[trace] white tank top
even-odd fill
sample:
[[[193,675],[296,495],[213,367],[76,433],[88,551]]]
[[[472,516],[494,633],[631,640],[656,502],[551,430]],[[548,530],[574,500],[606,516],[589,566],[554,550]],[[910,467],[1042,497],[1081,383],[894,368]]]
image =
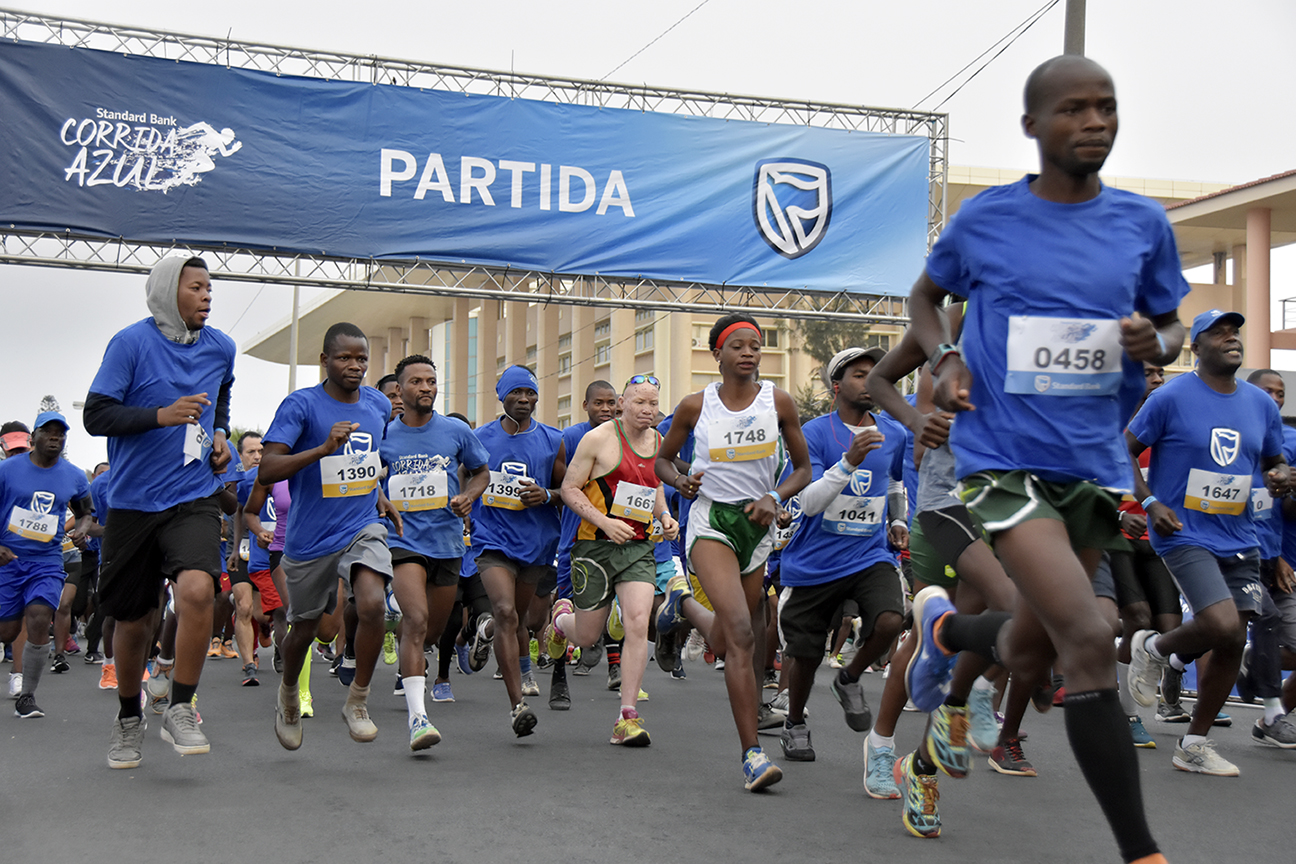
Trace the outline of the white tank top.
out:
[[[719,383],[709,385],[703,392],[703,402],[695,430],[695,454],[691,472],[706,471],[699,490],[701,495],[718,502],[735,503],[758,499],[774,488],[777,468],[779,436],[778,419],[774,401],[774,384],[763,380],[758,394],[750,405],[738,412],[726,408],[718,395]]]

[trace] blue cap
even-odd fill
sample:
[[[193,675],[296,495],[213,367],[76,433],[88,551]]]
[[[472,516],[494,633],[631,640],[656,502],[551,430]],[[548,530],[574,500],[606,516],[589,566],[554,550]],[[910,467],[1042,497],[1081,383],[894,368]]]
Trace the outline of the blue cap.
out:
[[[1196,316],[1193,320],[1189,340],[1190,344],[1196,342],[1199,334],[1209,329],[1222,320],[1230,321],[1241,327],[1245,322],[1245,318],[1240,313],[1215,309],[1211,309]]]
[[[517,389],[529,389],[538,392],[538,383],[534,374],[524,366],[514,365],[504,370],[497,382],[496,388],[497,398],[502,402],[509,393]]]
[[[71,429],[65,417],[59,411],[47,411],[39,414],[34,422],[33,429],[39,429],[50,422],[58,422],[64,427],[65,431]]]

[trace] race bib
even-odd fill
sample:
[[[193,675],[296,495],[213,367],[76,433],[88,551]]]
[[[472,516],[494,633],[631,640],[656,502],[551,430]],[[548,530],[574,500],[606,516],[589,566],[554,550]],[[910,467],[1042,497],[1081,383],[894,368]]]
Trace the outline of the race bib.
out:
[[[1006,393],[1060,396],[1091,396],[1116,394],[1122,377],[1122,352],[1119,320],[1109,319],[1061,318],[1033,316],[1010,316],[1008,325]]]
[[[737,462],[752,461],[772,456],[776,453],[778,438],[777,414],[771,412],[733,417],[729,415],[712,421],[709,431],[709,457],[712,462]]]
[[[534,482],[528,477],[507,471],[499,471],[491,470],[489,483],[482,497],[484,506],[513,510],[522,510],[526,506],[521,502],[522,482]]]
[[[185,433],[182,465],[187,466],[196,460],[205,459],[213,447],[213,442],[204,429],[200,424],[185,424]]]
[[[614,497],[611,515],[650,525],[654,521],[653,514],[656,498],[656,488],[620,481]]]
[[[870,536],[876,533],[882,525],[885,514],[886,500],[884,496],[858,496],[843,492],[836,497],[824,512],[821,522],[821,529],[832,534],[854,536]]]
[[[790,523],[787,528],[776,527],[774,538],[774,551],[780,551],[790,542],[798,527],[796,523]]]
[[[649,540],[655,543],[663,542],[665,538],[664,531],[664,526],[660,518],[653,517],[649,531]]]
[[[1274,511],[1274,500],[1267,488],[1263,486],[1252,490],[1251,494],[1252,514],[1255,520],[1266,520],[1272,518]]]
[[[448,503],[448,478],[445,470],[434,470],[429,472],[410,474],[399,474],[391,476],[388,481],[389,497],[396,508],[402,511],[422,511],[445,508]]]
[[[251,542],[250,538],[244,538],[240,541],[239,552],[239,556],[242,561],[247,562],[250,558],[250,554]]]
[[[1187,509],[1218,515],[1243,515],[1251,499],[1251,475],[1236,475],[1198,469],[1190,469],[1184,503]]]
[[[379,453],[375,451],[337,454],[320,459],[322,494],[324,498],[365,497],[377,488],[381,465]]]
[[[57,533],[59,525],[59,518],[57,514],[47,513],[43,514],[30,509],[14,506],[12,509],[8,526],[8,530],[30,540],[43,543],[52,541]]]

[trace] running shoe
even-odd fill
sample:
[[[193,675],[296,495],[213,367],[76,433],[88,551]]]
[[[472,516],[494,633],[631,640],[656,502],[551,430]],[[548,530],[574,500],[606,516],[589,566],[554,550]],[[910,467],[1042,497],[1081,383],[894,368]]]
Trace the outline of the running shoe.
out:
[[[1212,722],[1212,725],[1217,727],[1226,728],[1231,727],[1233,722],[1232,718],[1230,715],[1220,711]]]
[[[542,651],[541,651],[534,662],[537,669],[542,670],[547,670],[551,668],[555,661]],[[566,652],[564,652],[565,657]]]
[[[299,694],[300,711],[303,718],[313,718],[313,697],[311,691],[306,689],[302,689]]]
[[[470,664],[470,652],[467,645],[460,646],[456,643],[454,647],[456,665],[461,674],[470,675],[475,671]]]
[[[940,836],[941,824],[938,806],[939,797],[938,778],[935,774],[928,775],[918,774],[914,771],[915,753],[910,753],[897,762],[893,771],[893,777],[904,801],[902,821],[906,829],[916,837],[933,838]]]
[[[410,725],[410,749],[415,752],[427,749],[440,742],[441,734],[430,722],[426,716],[420,715],[414,718]]]
[[[398,673],[397,673],[393,690],[393,696],[403,697],[405,694],[405,690],[403,677]]]
[[[1250,672],[1250,662],[1253,644],[1249,642],[1245,645],[1236,682],[1236,690],[1243,704],[1252,704],[1256,701],[1257,695]]]
[[[781,769],[766,756],[761,747],[752,747],[747,750],[743,763],[744,785],[747,790],[755,792],[760,791],[780,781],[783,775]]]
[[[966,707],[958,708],[942,704],[931,716],[931,723],[925,741],[928,755],[936,766],[950,777],[961,778],[971,771],[971,755],[967,740],[969,725]]]
[[[535,714],[525,701],[520,701],[510,712],[511,727],[516,737],[524,737],[532,734],[537,723],[537,718]]]
[[[788,717],[786,710],[777,710],[769,703],[761,703],[758,709],[758,730],[768,730],[782,727],[785,723]]]
[[[997,744],[1000,727],[996,721],[993,706],[993,690],[979,690],[974,688],[970,694],[967,705],[969,723],[968,740],[972,747],[982,753],[990,753]]]
[[[722,672],[725,668],[725,662],[723,658],[717,657],[714,662],[714,670],[718,672]]]
[[[866,736],[863,748],[864,769],[863,784],[866,794],[875,799],[897,799],[901,796],[894,777],[896,758],[894,747],[872,745],[870,736]]]
[[[17,698],[15,705],[15,716],[22,719],[30,719],[44,717],[44,713],[37,705],[34,698],[34,694],[28,693],[22,693]]]
[[[765,670],[763,682],[763,689],[778,689],[778,672],[773,668]]]
[[[242,672],[242,686],[259,686],[259,682],[257,674],[257,669],[254,663],[249,663],[244,665]]]
[[[683,651],[683,657],[690,662],[695,662],[702,657],[705,651],[705,641],[699,631],[693,628],[690,632]]]
[[[1131,715],[1129,718],[1130,729],[1135,748],[1150,749],[1156,749],[1156,742],[1147,731],[1141,719],[1138,715]]]
[[[815,752],[812,745],[810,731],[804,722],[797,725],[791,725],[790,721],[786,721],[782,727],[781,736],[781,745],[783,754],[786,759],[793,761],[811,762],[815,761]]]
[[[68,655],[74,655],[80,653],[81,649],[79,645],[76,641],[73,635],[69,634],[65,639],[64,653]]]
[[[678,627],[688,620],[684,617],[682,606],[684,599],[691,595],[687,578],[683,575],[677,575],[668,580],[666,586],[665,596],[657,614],[655,625],[659,639],[664,635],[669,636],[673,635]]]
[[[1007,739],[1003,744],[995,746],[989,757],[989,766],[1000,774],[1016,776],[1037,776],[1037,772],[1025,757],[1020,736]]]
[[[239,654],[229,640],[222,642],[220,646],[220,656],[224,659],[235,659],[239,658]]]
[[[282,660],[282,654],[278,645],[273,645],[273,658],[272,663],[273,669],[276,674],[282,674],[283,669]]]
[[[929,586],[918,593],[913,600],[914,636],[917,641],[913,656],[906,670],[905,681],[909,696],[917,707],[924,712],[931,712],[940,706],[949,691],[949,686],[955,655],[947,655],[936,642],[938,625],[943,616],[955,611],[945,590],[938,586]],[[939,819],[935,829],[939,834]]]
[[[338,678],[341,685],[348,688],[354,680],[356,665],[356,658],[353,656],[348,656],[344,655],[338,668]]]
[[[1138,704],[1148,708],[1157,703],[1157,687],[1163,672],[1168,666],[1167,660],[1153,657],[1147,647],[1147,640],[1154,638],[1158,635],[1156,631],[1148,630],[1138,630],[1131,639],[1131,660],[1127,686],[1131,695]]]
[[[16,698],[21,694],[23,682],[23,677],[22,673],[10,672],[8,680],[8,693],[10,698]]]
[[[331,663],[337,658],[333,648],[332,643],[319,643],[318,640],[315,644],[315,649],[323,659]]]
[[[87,651],[83,658],[84,662],[88,665],[93,665],[102,664],[104,661],[104,656],[101,652],[95,651]]]
[[[574,605],[570,599],[562,598],[554,603],[549,620],[542,632],[541,637],[545,654],[552,660],[564,656],[567,646],[566,636],[557,628],[556,621],[559,615],[570,613],[574,610]]]
[[[195,755],[210,753],[210,744],[198,726],[200,722],[193,702],[188,702],[169,706],[164,713],[161,734],[163,740],[171,744],[179,755]]]
[[[571,700],[569,686],[565,676],[553,678],[551,682],[551,691],[548,703],[550,709],[565,711],[571,708]]]
[[[649,695],[645,689],[640,688],[637,694],[636,702],[644,702],[649,701]]]
[[[502,670],[498,664],[497,665],[492,676],[493,680],[503,680],[503,675]]]
[[[680,661],[680,652],[678,640],[673,632],[664,632],[659,630],[656,634],[654,645],[654,658],[662,671],[672,673]]]
[[[213,637],[209,646],[207,657],[211,659],[221,659],[221,641],[220,637]]]
[[[521,676],[521,692],[523,696],[540,696],[540,690],[533,671],[529,670]]]
[[[539,662],[540,650],[539,641],[535,638],[531,638],[529,642],[528,654],[529,658],[534,665]]]
[[[1209,738],[1184,746],[1182,739],[1177,742],[1172,761],[1175,768],[1192,773],[1199,773],[1215,776],[1239,776],[1239,768],[1218,754],[1214,740]]]
[[[51,671],[60,674],[69,671],[71,667],[67,662],[64,653],[58,653],[54,655],[51,667]]]
[[[372,742],[377,736],[378,730],[370,717],[366,702],[348,699],[344,704],[341,714],[352,740],[362,743]]]
[[[1162,674],[1160,685],[1162,701],[1171,704],[1176,704],[1180,702],[1183,672],[1174,668],[1172,664],[1167,664]]]
[[[611,640],[615,642],[621,642],[624,638],[625,632],[619,603],[619,599],[614,599],[612,603],[606,626],[606,631]]]
[[[678,680],[682,680],[687,678],[687,675],[683,667],[683,658],[677,656],[675,668],[671,670],[671,678]]]
[[[1159,702],[1157,713],[1157,719],[1163,722],[1170,723],[1188,723],[1191,719],[1191,715],[1177,700],[1172,703],[1164,701]]]
[[[97,687],[101,690],[113,690],[117,689],[118,683],[114,662],[105,662],[101,668],[101,677]],[[156,678],[161,676],[154,676]]]
[[[492,636],[487,635],[487,629],[493,620],[491,614],[484,614],[480,616],[472,644],[469,662],[470,668],[473,672],[482,670],[489,659],[492,640]]]
[[[619,663],[617,664],[609,664],[609,668],[606,685],[609,691],[619,691],[621,682],[621,672]]]
[[[578,649],[580,655],[576,673],[579,674],[587,675],[590,669],[598,665],[603,656],[604,652],[603,640],[601,636],[592,646]],[[582,669],[586,671],[578,671]]]
[[[299,693],[296,700],[286,699],[284,690],[281,686],[278,690],[274,726],[276,737],[282,747],[290,751],[297,750],[301,746],[303,733],[301,720],[304,715],[304,702],[309,699],[309,693]]]
[[[776,696],[768,703],[771,709],[782,712],[786,714],[789,707],[790,697],[787,689],[778,692]],[[803,714],[808,717],[808,709],[804,709]]]
[[[1296,727],[1287,716],[1283,715],[1277,718],[1270,724],[1265,724],[1263,718],[1258,718],[1252,729],[1252,739],[1258,743],[1285,749],[1291,749],[1296,748]]]
[[[382,654],[383,661],[387,665],[394,665],[398,659],[397,645],[395,633],[391,631],[387,631],[384,635]]]
[[[144,718],[139,716],[124,718],[114,718],[110,739],[110,747],[107,758],[109,768],[117,769],[129,769],[138,767],[142,759],[142,748],[144,736],[147,727]]]
[[[432,689],[432,701],[437,702],[454,702],[455,698],[449,680],[442,682],[434,682]]]
[[[830,692],[843,708],[847,726],[855,732],[866,732],[871,729],[873,720],[871,710],[866,701],[862,684],[858,681],[851,683],[842,683],[840,674],[833,676],[830,686]]]
[[[836,654],[831,656],[829,663],[830,668],[834,670],[839,670],[845,667],[841,654]]]
[[[610,743],[614,745],[620,745],[628,747],[645,747],[650,745],[650,735],[643,727],[642,718],[636,713],[631,717],[622,716],[615,724]]]

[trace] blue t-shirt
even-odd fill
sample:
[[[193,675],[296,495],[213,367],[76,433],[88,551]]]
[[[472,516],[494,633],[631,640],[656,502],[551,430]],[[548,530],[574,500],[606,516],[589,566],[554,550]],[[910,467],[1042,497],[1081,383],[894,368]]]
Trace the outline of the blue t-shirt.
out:
[[[674,487],[664,484],[669,492],[674,490],[678,499],[678,513],[676,517],[680,525],[680,529],[676,539],[673,543],[673,551],[687,570],[687,545],[686,528],[688,523],[691,506],[693,500],[678,494]],[[695,439],[694,432],[690,431],[678,453],[678,459],[691,464],[694,455]],[[657,430],[664,438],[670,430],[674,416],[673,412],[658,425]]]
[[[1274,505],[1276,511],[1275,516],[1280,519],[1281,531],[1281,556],[1290,564],[1296,561],[1296,519],[1288,518],[1283,511],[1282,502],[1275,500]],[[1296,465],[1296,428],[1283,424],[1283,452],[1288,464]]]
[[[820,585],[858,573],[881,561],[894,561],[894,555],[888,547],[887,491],[890,480],[903,480],[905,441],[904,427],[885,415],[875,415],[876,424],[885,439],[879,448],[870,452],[832,505],[822,513],[811,516],[799,512],[799,507],[791,510],[799,522],[791,539],[783,550],[780,574],[781,583],[786,586]],[[834,411],[805,423],[803,430],[809,451],[812,470],[812,482],[819,479],[847,452],[855,434]]]
[[[383,485],[402,515],[403,536],[397,536],[394,531],[389,534],[389,545],[437,559],[459,558],[464,554],[463,521],[448,508],[448,500],[460,493],[458,469],[461,464],[471,471],[487,464],[488,454],[469,426],[461,420],[434,413],[423,427],[408,427],[400,417],[388,423],[380,449],[383,463],[388,466],[388,476]],[[446,473],[447,505],[433,509],[421,510],[405,510],[391,495],[390,483],[392,475],[426,475],[438,470]]]
[[[1152,448],[1148,483],[1158,501],[1172,509],[1184,528],[1167,538],[1150,529],[1149,540],[1159,555],[1176,546],[1193,545],[1205,548],[1218,556],[1233,555],[1259,546],[1252,513],[1251,485],[1265,457],[1281,455],[1284,442],[1278,405],[1262,389],[1240,380],[1234,393],[1226,395],[1211,389],[1194,372],[1179,376],[1151,393],[1128,429],[1138,441]]]
[[[206,392],[209,403],[198,417],[203,439],[202,455],[186,463],[185,442],[192,426],[163,427],[128,436],[108,438],[108,460],[117,478],[108,496],[109,507],[154,512],[210,496],[218,491],[224,478],[213,473],[210,462],[216,404],[221,387],[232,384],[236,346],[231,338],[212,327],[203,327],[198,340],[186,346],[165,338],[150,317],[120,330],[109,343],[89,392],[111,397],[126,406],[158,408],[172,405],[178,398]]]
[[[514,510],[485,505],[486,494],[475,503],[473,513],[472,551],[474,558],[487,549],[497,551],[525,565],[553,565],[560,535],[560,522],[557,505],[550,504]],[[507,434],[498,420],[478,428],[475,433],[489,454],[488,462],[490,471],[529,477],[541,488],[552,488],[552,468],[563,438],[558,429],[532,419],[526,431],[516,435]]]
[[[335,458],[351,453],[356,458],[365,453],[378,453],[384,429],[391,412],[391,402],[374,387],[361,386],[357,403],[340,402],[328,394],[322,384],[292,393],[281,403],[263,441],[287,445],[291,454],[302,453],[323,444],[328,438],[334,424],[345,421],[359,424],[347,444],[335,451]],[[289,479],[289,489],[293,504],[289,513],[284,555],[298,561],[312,560],[345,548],[366,525],[382,522],[377,511],[378,485],[365,495],[324,498],[321,473],[322,460],[309,464]],[[357,478],[330,476],[330,485]]]
[[[570,597],[570,553],[582,518],[574,511],[564,505],[560,517],[560,538],[558,546],[557,561],[558,584],[560,589],[560,596]],[[563,429],[561,434],[565,454],[568,461],[572,459],[581,440],[594,426],[588,421],[583,421]]]
[[[102,526],[106,524],[108,511],[107,496],[110,482],[109,477],[112,473],[110,468],[90,482],[89,493],[97,522]],[[97,554],[101,551],[102,537],[92,537],[87,539],[87,548]]]
[[[85,499],[89,494],[89,484],[82,470],[61,458],[50,468],[40,468],[32,462],[29,452],[0,461],[0,517],[3,521],[0,544],[8,548],[21,560],[35,560],[62,563],[62,544],[65,533],[64,516],[71,501]],[[38,539],[48,528],[52,533],[49,540]],[[25,514],[15,512],[15,507],[29,512]]]
[[[260,546],[258,539],[245,530],[244,541],[248,543],[249,553],[246,570],[250,573],[270,570],[269,550]],[[238,483],[236,493],[240,510],[245,506],[250,496],[257,477],[257,469],[253,468],[244,472]],[[265,501],[258,515],[263,527],[273,531],[273,525],[278,522],[273,498],[268,488]]]
[[[914,449],[915,437],[912,431],[904,424],[900,424],[905,433],[905,456],[903,484],[906,492],[907,508],[906,521],[911,528],[916,513],[917,492],[919,480],[919,472],[914,457]],[[904,396],[906,402],[910,405],[916,407],[917,393]],[[896,420],[885,412],[878,412],[889,419]]]
[[[1096,198],[1080,204],[1061,204],[1037,198],[1028,187],[1033,175],[1014,184],[988,189],[964,204],[934,245],[925,271],[939,287],[967,299],[961,354],[973,377],[970,398],[977,410],[963,413],[949,438],[960,479],[978,471],[1024,469],[1052,482],[1093,481],[1102,487],[1127,492],[1132,488],[1132,470],[1122,439],[1132,386],[1144,387],[1141,365],[1127,360],[1119,344],[1119,320],[1137,311],[1150,317],[1174,311],[1189,289],[1183,277],[1173,233],[1161,205],[1139,195],[1104,186]]]

